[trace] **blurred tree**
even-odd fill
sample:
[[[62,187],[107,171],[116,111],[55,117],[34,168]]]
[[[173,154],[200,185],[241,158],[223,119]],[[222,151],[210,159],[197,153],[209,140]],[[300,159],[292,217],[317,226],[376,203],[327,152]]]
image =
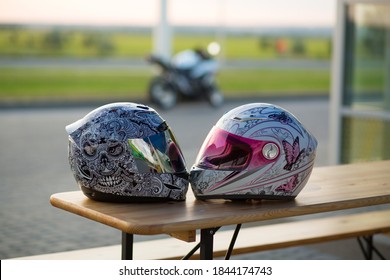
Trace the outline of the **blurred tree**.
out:
[[[112,54],[115,50],[115,46],[111,37],[107,36],[102,36],[102,34],[94,33],[86,33],[82,42],[83,46],[90,49],[94,49],[97,55],[104,56],[106,56]]]
[[[98,41],[99,41],[99,35],[97,33],[93,33],[89,32],[90,33],[84,33],[83,36],[82,44],[87,48],[96,46]]]
[[[272,47],[274,43],[274,39],[272,37],[268,36],[263,36],[265,37],[260,37],[259,40],[259,45],[261,49],[267,49]]]
[[[385,37],[386,31],[384,27],[376,26],[370,26],[372,27],[367,27],[365,31],[362,35],[362,44],[367,55],[374,57],[380,57],[378,58],[384,57],[385,53]]]
[[[306,51],[305,44],[304,45],[304,40],[301,38],[294,38],[292,44],[291,51],[293,55],[301,56],[305,55]]]
[[[66,40],[66,38],[64,34],[58,30],[54,30],[49,32],[44,36],[43,42],[43,46],[49,49],[56,50],[61,49],[63,46]]]
[[[103,38],[103,39],[99,41],[97,48],[98,54],[102,56],[106,56],[111,54],[115,49],[115,47],[111,40],[110,40],[107,38]]]
[[[15,46],[17,46],[19,39],[19,34],[18,30],[11,30],[9,34],[8,40],[9,38],[10,45]]]

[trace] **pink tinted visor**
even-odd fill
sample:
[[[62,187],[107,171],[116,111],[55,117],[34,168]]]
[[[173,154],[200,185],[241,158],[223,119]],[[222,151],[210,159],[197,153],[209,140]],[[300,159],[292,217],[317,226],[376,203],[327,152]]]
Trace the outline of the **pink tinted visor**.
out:
[[[214,170],[242,170],[248,168],[255,168],[270,163],[270,161],[264,157],[262,152],[263,148],[269,141],[254,140],[230,133],[215,126],[211,131],[203,144],[196,161],[198,167]]]

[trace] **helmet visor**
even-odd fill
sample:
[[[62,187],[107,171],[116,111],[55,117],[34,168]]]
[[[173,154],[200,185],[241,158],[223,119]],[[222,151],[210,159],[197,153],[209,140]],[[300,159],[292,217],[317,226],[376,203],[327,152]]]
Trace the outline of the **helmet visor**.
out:
[[[198,155],[196,162],[196,166],[207,169],[216,170],[242,170],[248,168],[252,168],[268,164],[270,161],[265,158],[262,152],[265,145],[270,142],[267,141],[255,140],[239,136],[228,132],[217,127],[214,127],[210,132],[205,141]]]
[[[186,164],[183,155],[175,138],[170,129],[168,129],[158,134],[143,138],[133,139],[129,139],[128,142],[138,169],[140,173],[180,173],[186,171]]]

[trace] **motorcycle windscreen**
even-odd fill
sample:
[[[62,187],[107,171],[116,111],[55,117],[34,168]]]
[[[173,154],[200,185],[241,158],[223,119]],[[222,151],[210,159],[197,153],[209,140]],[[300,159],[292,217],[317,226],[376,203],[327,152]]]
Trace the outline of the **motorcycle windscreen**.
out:
[[[186,164],[182,153],[171,131],[168,129],[160,133],[149,137],[134,139],[129,139],[128,142],[137,166],[139,173],[179,173],[186,172]]]
[[[203,145],[198,155],[196,162],[196,166],[202,168],[213,170],[243,170],[247,168],[255,168],[267,164],[267,159],[263,156],[262,151],[263,146],[268,143],[263,141],[250,139],[230,133],[215,126],[210,132]]]

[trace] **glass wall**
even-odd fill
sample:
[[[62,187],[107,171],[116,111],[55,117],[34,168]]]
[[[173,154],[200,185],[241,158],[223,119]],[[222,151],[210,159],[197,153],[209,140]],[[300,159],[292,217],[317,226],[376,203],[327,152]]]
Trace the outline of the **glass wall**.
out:
[[[340,112],[341,116],[340,133],[341,140],[340,159],[341,163],[347,163],[359,161],[390,159],[390,37],[390,2],[372,1],[361,3],[353,0],[345,6],[344,14],[345,22],[343,61],[343,74],[341,106]]]

